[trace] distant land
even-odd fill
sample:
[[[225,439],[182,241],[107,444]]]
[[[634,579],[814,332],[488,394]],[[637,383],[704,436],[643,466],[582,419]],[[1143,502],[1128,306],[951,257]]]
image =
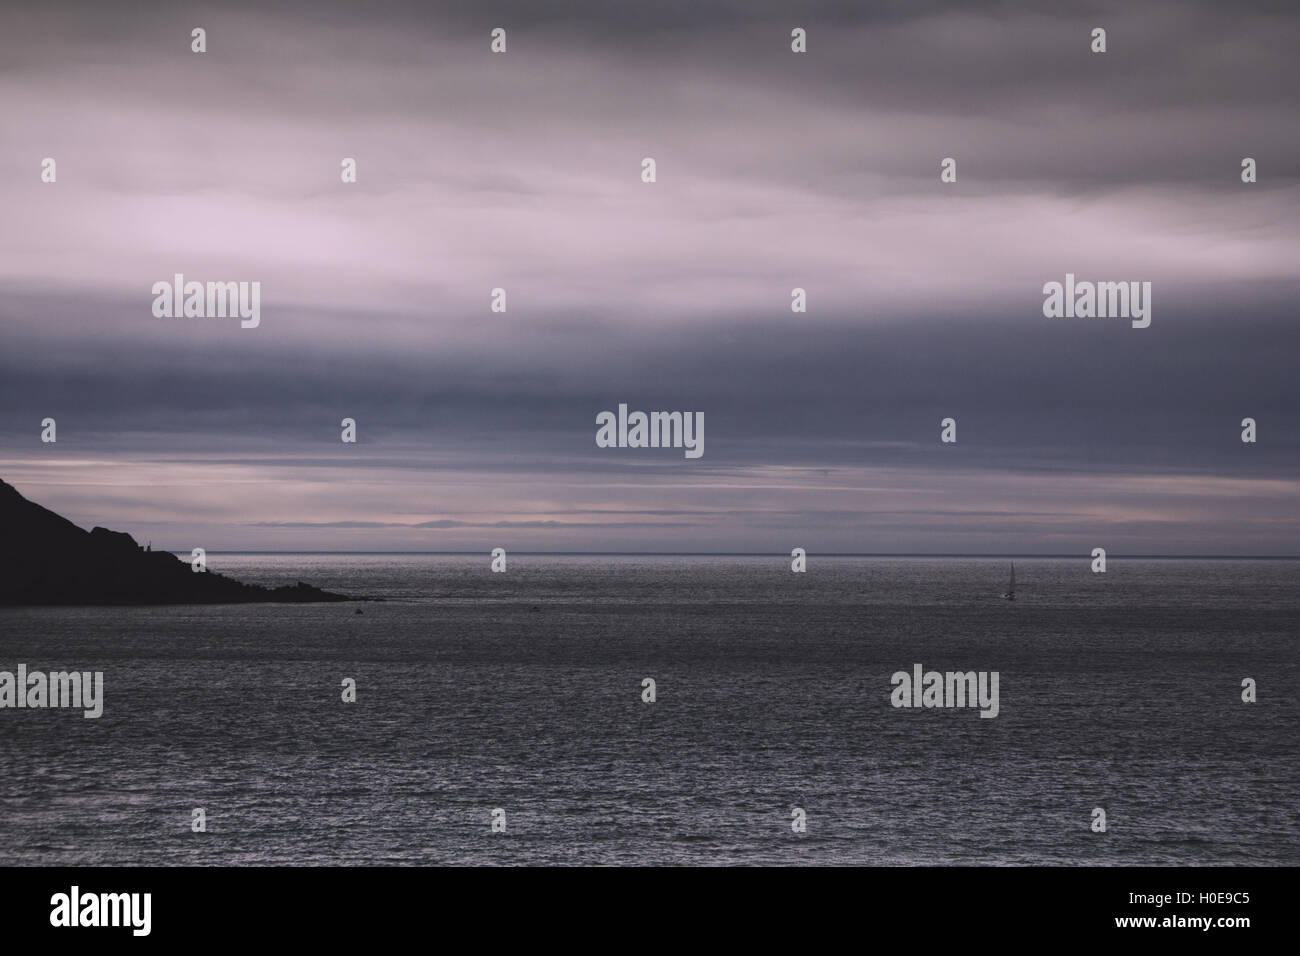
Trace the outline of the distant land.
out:
[[[88,532],[61,516],[24,498],[14,487],[0,479],[0,605],[125,605],[341,602],[363,600],[317,589],[302,582],[271,589],[242,583],[212,572],[195,572],[189,563],[169,552],[145,550],[128,534],[97,527]]]

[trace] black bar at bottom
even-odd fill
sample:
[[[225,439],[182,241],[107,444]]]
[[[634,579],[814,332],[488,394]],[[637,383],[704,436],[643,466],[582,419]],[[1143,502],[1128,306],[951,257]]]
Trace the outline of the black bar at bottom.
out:
[[[768,944],[786,938],[811,942],[844,931],[860,941],[929,944],[949,940],[977,945],[994,941],[1089,938],[1184,943],[1194,939],[1228,945],[1285,931],[1291,917],[1283,914],[1297,875],[1295,868],[823,868],[819,869],[681,868],[638,869],[275,868],[0,868],[0,925],[7,944],[27,939],[43,942],[154,944],[285,942],[334,946],[454,931],[486,943],[519,934],[535,943],[562,937],[665,949],[714,935],[732,941],[752,935]],[[115,922],[117,926],[84,926],[82,922]]]

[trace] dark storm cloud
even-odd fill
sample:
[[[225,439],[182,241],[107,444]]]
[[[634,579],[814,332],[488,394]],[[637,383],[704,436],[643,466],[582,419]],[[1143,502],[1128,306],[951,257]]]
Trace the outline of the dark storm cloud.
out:
[[[508,328],[450,350],[400,354],[317,349],[273,330],[258,338],[220,327],[200,341],[164,319],[151,349],[105,337],[89,363],[80,349],[29,337],[9,337],[0,362],[0,405],[10,412],[4,433],[12,443],[35,438],[33,423],[57,411],[69,438],[145,448],[155,432],[194,452],[266,454],[261,442],[284,442],[298,453],[301,466],[331,465],[343,416],[361,422],[359,451],[376,464],[401,467],[389,449],[419,439],[476,451],[461,467],[498,455],[500,468],[544,471],[582,466],[597,471],[678,466],[679,453],[657,452],[652,462],[595,454],[595,414],[625,401],[632,408],[706,410],[708,453],[698,470],[767,464],[922,464],[942,455],[964,467],[1095,472],[1129,469],[1284,476],[1293,473],[1300,442],[1294,417],[1300,395],[1293,371],[1300,333],[1279,291],[1244,327],[1235,320],[1232,294],[1219,303],[1168,302],[1147,331],[1108,319],[1048,321],[1030,307],[1021,315],[910,316],[867,326],[818,319],[714,322],[697,334],[611,325],[582,343],[557,335],[546,320]],[[58,327],[78,314],[127,315],[127,303],[64,302],[55,313],[46,299],[46,324]],[[1243,458],[1238,423],[1247,413],[1265,425],[1269,440]],[[952,415],[960,424],[959,448],[937,448],[938,421]],[[375,317],[357,314],[350,319],[363,329]],[[499,348],[503,332],[514,347]]]
[[[1046,8],[1040,3],[884,4],[602,3],[585,4],[312,4],[307,17],[301,4],[138,5],[133,14],[102,4],[9,12],[4,48],[12,75],[54,82],[65,76],[218,120],[227,111],[248,122],[260,115],[284,120],[286,133],[313,122],[360,124],[371,139],[377,119],[423,131],[450,117],[482,128],[549,129],[556,138],[641,132],[700,164],[854,196],[854,178],[880,176],[914,185],[930,180],[936,155],[960,154],[979,188],[1046,183],[1065,191],[1153,182],[1223,182],[1223,164],[1258,153],[1273,184],[1300,176],[1300,129],[1286,119],[1300,103],[1300,70],[1294,56],[1300,24],[1284,4],[1118,3]],[[197,71],[187,43],[189,26],[208,23],[216,72]],[[498,24],[521,34],[504,59],[486,55],[487,31]],[[791,56],[787,36],[794,22],[811,30],[811,54]],[[1099,24],[1110,30],[1110,50],[1102,57],[1088,52],[1088,31]],[[484,186],[509,188],[508,176],[486,177]],[[526,173],[513,184],[534,189]]]

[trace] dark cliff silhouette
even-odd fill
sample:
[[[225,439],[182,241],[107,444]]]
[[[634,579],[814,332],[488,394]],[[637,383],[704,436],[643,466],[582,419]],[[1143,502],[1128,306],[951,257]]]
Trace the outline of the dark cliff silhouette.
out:
[[[96,527],[89,533],[57,514],[26,499],[14,488],[0,479],[0,605],[118,605],[250,603],[261,602],[333,602],[358,600],[300,583],[271,589],[242,583],[212,572],[194,572],[190,564],[168,552],[142,549],[129,534]]]

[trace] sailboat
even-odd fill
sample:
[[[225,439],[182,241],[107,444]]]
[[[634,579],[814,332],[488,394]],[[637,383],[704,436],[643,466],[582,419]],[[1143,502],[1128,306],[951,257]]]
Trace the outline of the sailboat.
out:
[[[1015,601],[1015,582],[1014,561],[1011,565],[1010,579],[1007,592],[1002,595],[1002,597],[1010,601]]]

